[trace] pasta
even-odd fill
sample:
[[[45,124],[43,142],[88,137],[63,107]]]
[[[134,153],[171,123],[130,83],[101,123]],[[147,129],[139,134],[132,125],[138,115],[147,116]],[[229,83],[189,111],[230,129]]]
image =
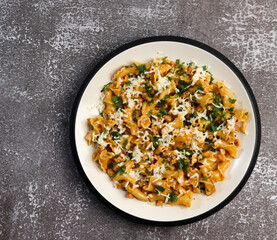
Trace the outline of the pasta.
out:
[[[155,202],[159,206],[165,204],[175,204],[190,207],[194,193],[202,193],[208,196],[216,191],[214,183],[225,179],[225,170],[231,165],[231,159],[237,158],[237,149],[240,145],[239,139],[235,136],[238,131],[245,133],[247,121],[249,117],[248,111],[236,109],[236,100],[223,82],[215,81],[207,66],[199,67],[193,62],[185,64],[178,59],[174,62],[166,57],[156,59],[146,64],[135,63],[123,67],[113,76],[112,81],[104,86],[102,90],[102,101],[98,107],[101,114],[97,117],[88,119],[89,130],[86,136],[89,145],[94,143],[98,145],[93,155],[93,160],[99,163],[100,168],[114,181],[117,188],[121,188],[127,190],[127,197],[145,201]]]

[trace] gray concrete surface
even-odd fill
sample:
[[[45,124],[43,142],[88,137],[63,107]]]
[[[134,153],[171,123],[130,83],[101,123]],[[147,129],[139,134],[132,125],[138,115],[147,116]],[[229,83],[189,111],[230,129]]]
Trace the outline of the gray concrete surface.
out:
[[[275,0],[219,1],[133,1],[47,0],[26,0],[18,1],[0,0],[0,69],[1,93],[0,116],[1,161],[0,174],[0,239],[192,239],[277,239],[277,189],[276,104],[277,81],[276,34],[277,5]],[[242,71],[252,88],[257,99],[261,114],[263,135],[259,158],[250,179],[238,196],[224,208],[215,214],[201,221],[188,225],[169,228],[143,225],[131,222],[106,207],[89,191],[77,172],[70,150],[69,131],[69,118],[74,98],[83,80],[96,63],[112,50],[130,41],[145,37],[158,35],[170,35],[183,36],[204,42],[227,56]]]

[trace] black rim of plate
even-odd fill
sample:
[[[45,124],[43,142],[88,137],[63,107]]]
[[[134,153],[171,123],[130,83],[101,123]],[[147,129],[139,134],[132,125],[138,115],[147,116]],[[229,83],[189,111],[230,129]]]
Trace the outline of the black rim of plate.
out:
[[[105,57],[102,61],[99,62],[89,74],[81,86],[77,94],[72,110],[70,124],[70,136],[72,153],[77,167],[81,176],[91,191],[107,206],[116,212],[136,222],[146,224],[161,226],[173,226],[182,225],[195,222],[203,219],[215,213],[228,204],[241,190],[249,178],[257,160],[259,151],[261,138],[261,127],[260,116],[257,103],[253,93],[247,81],[243,75],[233,63],[226,57],[214,49],[198,41],[186,38],[173,36],[158,36],[154,37],[150,37],[137,40],[126,44],[118,48]],[[243,178],[239,184],[232,193],[219,204],[208,211],[194,217],[182,220],[174,221],[157,221],[140,218],[123,211],[112,204],[97,191],[89,180],[81,164],[76,147],[75,136],[75,126],[76,116],[81,98],[88,84],[103,65],[120,53],[133,47],[143,44],[154,42],[159,42],[161,41],[165,41],[182,43],[194,46],[204,50],[216,57],[228,66],[235,74],[242,83],[247,93],[252,105],[254,112],[256,126],[256,135],[254,151],[251,161]]]

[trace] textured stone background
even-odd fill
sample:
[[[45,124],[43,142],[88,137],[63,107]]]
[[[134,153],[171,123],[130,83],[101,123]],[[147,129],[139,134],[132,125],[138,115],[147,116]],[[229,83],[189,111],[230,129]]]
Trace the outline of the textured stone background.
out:
[[[238,1],[129,1],[125,0],[107,1],[73,0],[26,0],[18,1],[0,0],[0,69],[1,93],[0,116],[1,127],[0,210],[0,239],[182,239],[277,239],[277,183],[276,109],[277,73],[276,56],[277,6],[276,1]],[[123,218],[106,207],[89,191],[77,172],[71,153],[69,137],[69,118],[74,98],[83,80],[96,63],[112,50],[127,42],[144,37],[158,35],[174,35],[187,37],[201,41],[213,47],[228,57],[244,74],[252,88],[259,104],[261,114],[263,135],[259,158],[252,174],[247,184],[235,199],[223,209],[206,219],[189,225],[169,228],[140,225]]]

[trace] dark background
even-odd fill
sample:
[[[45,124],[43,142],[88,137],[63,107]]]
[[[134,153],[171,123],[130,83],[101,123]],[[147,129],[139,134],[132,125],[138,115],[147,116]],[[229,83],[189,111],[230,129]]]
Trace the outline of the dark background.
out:
[[[1,153],[0,182],[0,239],[188,239],[276,239],[277,231],[277,184],[276,109],[277,71],[276,58],[277,6],[276,1],[145,1],[105,1],[73,0],[69,1],[33,0],[15,1],[1,0],[0,5],[0,77],[1,85],[0,124]],[[69,121],[74,99],[82,82],[93,67],[111,51],[124,44],[139,38],[158,35],[173,35],[191,38],[209,45],[227,56],[242,72],[248,81],[256,97],[260,110],[262,122],[262,144],[256,166],[248,182],[236,198],[224,208],[215,214],[201,221],[188,225],[168,228],[143,225],[132,222],[115,213],[101,203],[87,188],[76,169],[71,153],[69,137]]]

